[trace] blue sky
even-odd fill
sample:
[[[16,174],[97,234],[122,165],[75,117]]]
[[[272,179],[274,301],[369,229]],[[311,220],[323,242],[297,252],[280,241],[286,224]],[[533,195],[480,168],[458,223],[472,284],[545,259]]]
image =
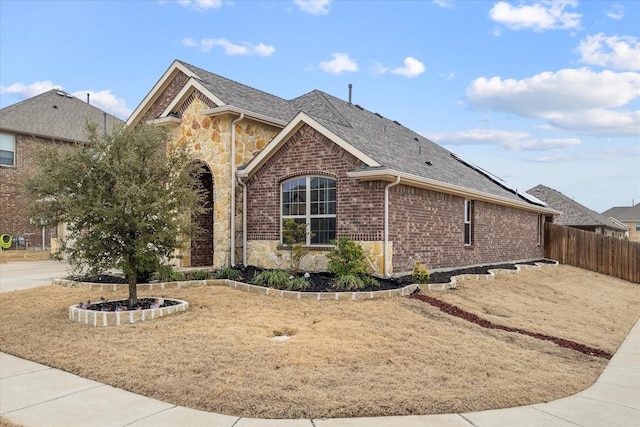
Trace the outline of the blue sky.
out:
[[[640,202],[640,1],[548,1],[218,1],[0,1],[0,108],[56,87],[84,99],[89,92],[93,104],[126,120],[175,58],[286,99],[317,89],[347,100],[349,83],[353,84],[353,102],[399,122],[524,191],[540,183],[557,190],[596,211]]]

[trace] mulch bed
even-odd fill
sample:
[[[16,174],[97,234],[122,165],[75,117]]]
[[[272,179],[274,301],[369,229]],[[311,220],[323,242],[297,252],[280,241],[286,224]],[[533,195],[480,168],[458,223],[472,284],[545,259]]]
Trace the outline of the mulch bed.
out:
[[[538,339],[552,342],[559,346],[577,351],[587,355],[599,357],[608,360],[612,359],[612,354],[599,349],[594,348],[569,340],[512,327],[496,324],[458,307],[430,296],[420,294],[416,292],[409,297],[411,298],[422,301],[440,309],[443,312],[453,316],[458,317],[488,329],[494,329],[508,332],[517,333]]]
[[[128,299],[107,301],[103,300],[96,302],[87,301],[86,303],[79,303],[78,306],[86,310],[101,311],[114,312],[119,311],[140,310],[166,307],[176,305],[180,303],[179,301],[168,299],[144,298],[138,298],[138,303],[136,307],[128,308]]]
[[[453,276],[465,274],[489,274],[489,270],[494,269],[499,269],[516,270],[515,264],[494,264],[477,267],[473,267],[440,272],[431,272],[429,283],[449,283]],[[311,285],[301,292],[334,292],[338,291],[331,285],[336,276],[331,273],[323,272],[318,273],[310,273],[307,280]],[[415,283],[415,279],[410,275],[390,278],[383,278],[375,277],[380,286],[368,286],[357,291],[361,292],[367,292],[397,289]],[[76,280],[98,283],[113,284],[126,284],[127,282],[124,277],[104,274],[95,277],[77,278],[73,278]],[[237,280],[246,283],[250,283],[253,278],[265,269],[253,266],[241,266],[237,268],[241,273],[242,278]],[[532,265],[536,263],[554,263],[554,261],[543,259],[517,264]]]

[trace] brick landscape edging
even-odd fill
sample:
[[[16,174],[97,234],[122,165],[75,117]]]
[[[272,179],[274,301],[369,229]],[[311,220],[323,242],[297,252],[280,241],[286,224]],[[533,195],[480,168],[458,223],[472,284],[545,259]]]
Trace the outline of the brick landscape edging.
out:
[[[546,263],[536,262],[535,265],[514,263],[515,269],[490,269],[487,274],[464,274],[451,277],[450,282],[446,283],[432,283],[418,285],[421,290],[442,290],[455,289],[457,281],[472,279],[478,280],[482,279],[489,280],[493,280],[497,274],[519,274],[522,268],[542,268],[543,266],[554,267],[558,267],[559,263],[558,261],[553,261],[553,263]]]

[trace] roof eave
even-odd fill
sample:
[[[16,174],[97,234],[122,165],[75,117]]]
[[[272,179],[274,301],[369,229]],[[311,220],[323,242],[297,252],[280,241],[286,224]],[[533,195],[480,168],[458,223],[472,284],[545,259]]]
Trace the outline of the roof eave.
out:
[[[400,183],[415,187],[422,188],[475,200],[484,201],[503,206],[552,215],[559,215],[561,212],[551,208],[508,198],[455,185],[407,173],[389,169],[371,170],[354,171],[348,172],[348,176],[364,181],[376,180],[389,181],[393,181],[400,176]]]
[[[202,111],[202,114],[209,116],[215,116],[229,114],[239,115],[244,114],[245,118],[253,119],[253,120],[270,125],[276,126],[282,128],[288,125],[286,121],[281,120],[235,106],[231,105],[224,105],[212,108]]]

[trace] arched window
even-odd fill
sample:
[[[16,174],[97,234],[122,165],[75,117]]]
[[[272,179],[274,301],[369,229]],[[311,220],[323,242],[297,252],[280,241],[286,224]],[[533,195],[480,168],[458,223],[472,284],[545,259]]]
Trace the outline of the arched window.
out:
[[[298,224],[306,223],[309,232],[305,244],[310,245],[329,245],[331,240],[335,240],[336,236],[336,180],[322,176],[306,176],[292,179],[282,183],[281,192],[282,207],[281,211],[282,223],[290,217]]]

